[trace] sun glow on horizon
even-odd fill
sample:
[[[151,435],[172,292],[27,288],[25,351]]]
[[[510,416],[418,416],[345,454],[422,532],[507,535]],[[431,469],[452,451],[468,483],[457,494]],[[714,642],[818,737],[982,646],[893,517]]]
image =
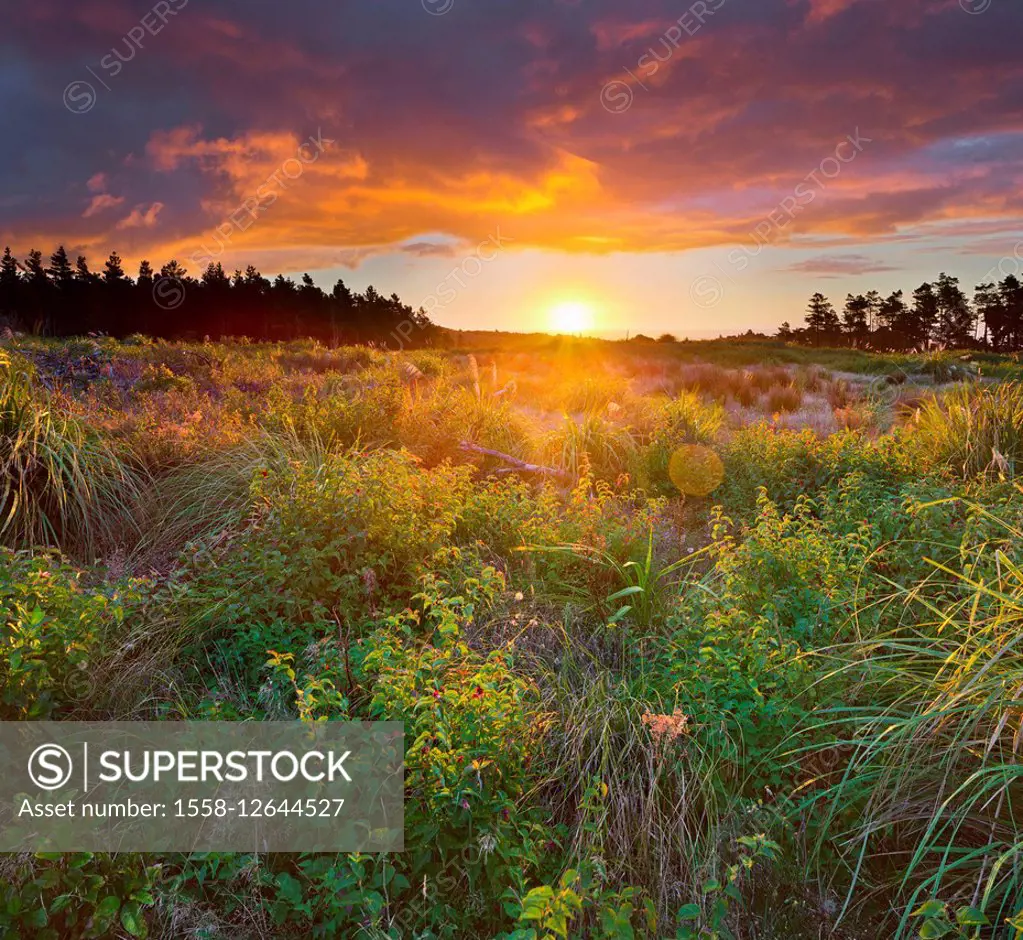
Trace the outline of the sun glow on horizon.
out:
[[[596,323],[596,317],[593,307],[588,303],[582,301],[575,300],[559,302],[551,308],[549,314],[549,327],[551,331],[559,333],[576,334],[593,330]]]

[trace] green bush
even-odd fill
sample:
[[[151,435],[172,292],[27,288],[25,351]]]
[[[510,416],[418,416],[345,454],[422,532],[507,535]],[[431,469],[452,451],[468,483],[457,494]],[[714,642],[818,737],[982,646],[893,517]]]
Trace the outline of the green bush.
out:
[[[128,629],[127,619],[140,604],[144,583],[130,580],[90,586],[82,572],[63,563],[54,555],[37,555],[0,549],[0,717],[4,720],[51,720],[89,712],[93,700],[102,697],[104,671],[109,658]]]

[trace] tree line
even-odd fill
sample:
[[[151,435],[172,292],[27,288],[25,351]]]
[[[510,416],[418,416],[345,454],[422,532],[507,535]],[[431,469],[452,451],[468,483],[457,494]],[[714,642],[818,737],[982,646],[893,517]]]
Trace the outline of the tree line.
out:
[[[937,345],[947,348],[986,348],[1006,352],[1023,349],[1023,285],[1015,275],[1008,275],[1001,282],[978,284],[971,302],[961,287],[958,279],[942,272],[936,281],[923,283],[908,300],[900,289],[883,298],[875,289],[866,294],[848,295],[840,314],[824,294],[817,292],[810,298],[803,328],[793,329],[786,321],[778,331],[779,338],[814,345],[846,345],[879,350],[922,349]]]
[[[369,343],[387,346],[429,345],[436,329],[422,309],[415,310],[393,293],[387,298],[370,285],[364,293],[352,292],[340,278],[328,295],[306,273],[298,283],[279,274],[272,282],[252,266],[229,275],[219,263],[209,265],[196,279],[176,261],[170,261],[157,272],[143,259],[135,279],[126,274],[119,254],[111,253],[101,271],[92,271],[84,255],[72,263],[63,245],[51,254],[48,265],[40,251],[32,250],[22,262],[7,247],[0,262],[0,326],[41,335],[60,336],[102,333],[121,338],[136,333],[169,339],[238,336],[277,341],[310,336],[332,344]]]

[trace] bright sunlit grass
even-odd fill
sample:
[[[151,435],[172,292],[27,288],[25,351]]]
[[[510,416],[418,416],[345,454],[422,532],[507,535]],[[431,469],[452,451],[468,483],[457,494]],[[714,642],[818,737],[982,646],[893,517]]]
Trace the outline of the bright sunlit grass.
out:
[[[585,302],[579,301],[564,301],[552,307],[549,314],[549,327],[552,332],[577,334],[593,330],[595,323],[595,315],[592,306]]]

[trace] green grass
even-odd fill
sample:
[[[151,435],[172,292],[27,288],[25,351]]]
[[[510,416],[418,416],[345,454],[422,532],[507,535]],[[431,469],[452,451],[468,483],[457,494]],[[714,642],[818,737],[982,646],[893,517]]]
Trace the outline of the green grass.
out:
[[[82,422],[62,412],[63,407],[37,383],[32,367],[19,357],[0,350],[0,539],[12,546],[62,545],[72,552],[92,557],[131,538],[140,485],[133,473],[96,434],[87,429]]]
[[[926,454],[965,478],[988,476],[1010,480],[1014,479],[1023,459],[1023,387],[1015,382],[996,385],[966,385],[957,387],[938,398],[925,401],[919,411],[914,434]]]

